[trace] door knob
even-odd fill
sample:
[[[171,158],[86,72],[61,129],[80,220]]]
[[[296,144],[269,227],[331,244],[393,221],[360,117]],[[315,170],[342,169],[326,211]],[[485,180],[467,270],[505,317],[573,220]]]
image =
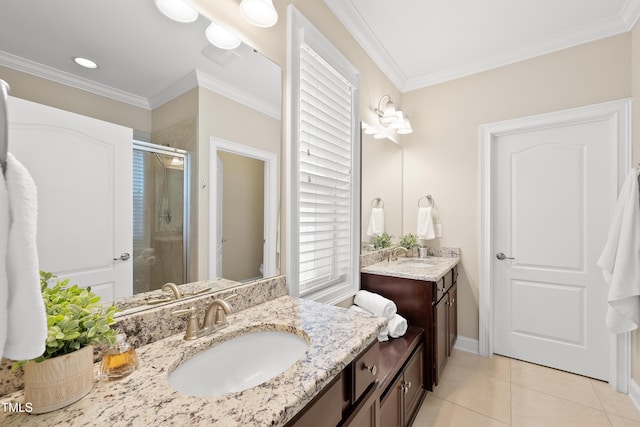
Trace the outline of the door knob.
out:
[[[120,260],[122,261],[126,261],[131,258],[129,253],[122,253],[120,257],[119,258],[115,258],[112,260],[116,261]]]
[[[516,258],[512,257],[507,257],[504,253],[500,252],[501,253],[496,254],[496,258],[499,260],[511,259],[512,260]]]

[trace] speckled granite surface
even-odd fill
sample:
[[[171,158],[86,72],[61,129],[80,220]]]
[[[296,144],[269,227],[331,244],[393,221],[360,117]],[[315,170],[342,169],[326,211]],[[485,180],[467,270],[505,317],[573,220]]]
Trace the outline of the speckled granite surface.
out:
[[[286,280],[284,276],[277,276],[242,285],[236,282],[225,281],[225,279],[214,281],[196,282],[182,286],[192,286],[200,289],[204,283],[211,285],[213,289],[212,293],[203,294],[156,306],[147,306],[145,310],[135,310],[127,314],[119,314],[114,326],[118,331],[127,335],[129,343],[136,348],[170,336],[184,330],[186,323],[185,318],[172,317],[171,312],[180,309],[188,308],[195,305],[202,320],[204,310],[211,300],[217,297],[226,298],[233,293],[237,296],[230,301],[235,312],[238,312],[273,299],[286,295]],[[12,373],[11,368],[12,362],[3,358],[0,362],[0,396],[16,391],[23,388],[22,369]],[[96,362],[101,359],[104,349],[97,346],[93,349]],[[235,286],[226,286],[231,283]]]
[[[137,349],[141,368],[121,381],[105,382],[96,381],[89,395],[66,408],[43,415],[0,412],[0,426],[64,425],[73,426],[111,426],[204,425],[232,427],[283,425],[308,403],[337,374],[375,339],[387,320],[336,307],[284,296],[227,317],[231,326],[210,336],[194,341],[184,341],[181,335],[176,335]],[[300,334],[303,330],[309,340],[310,348],[301,359],[284,372],[273,379],[253,388],[221,398],[202,398],[188,396],[173,390],[167,381],[168,374],[183,360],[229,338],[252,331],[278,328]],[[22,402],[22,391],[0,398],[0,404]]]
[[[394,261],[383,261],[361,268],[361,272],[389,276],[436,282],[442,278],[445,274],[458,264],[460,259],[457,257],[445,257],[435,256],[437,257],[417,258],[410,258],[400,257]]]

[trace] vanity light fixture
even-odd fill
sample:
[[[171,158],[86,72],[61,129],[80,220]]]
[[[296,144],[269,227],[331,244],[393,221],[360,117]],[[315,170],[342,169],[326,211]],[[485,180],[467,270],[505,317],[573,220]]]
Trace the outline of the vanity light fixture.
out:
[[[217,24],[212,22],[206,30],[205,34],[208,41],[215,46],[221,49],[225,49],[229,50],[237,48],[241,44],[241,40],[223,27]]]
[[[409,134],[413,132],[409,119],[403,111],[399,109],[396,104],[392,101],[389,95],[385,95],[379,100],[378,107],[375,111],[378,116],[379,122],[383,127],[395,130],[399,134]]]
[[[175,21],[182,23],[188,23],[196,21],[198,17],[198,12],[181,0],[154,0],[157,8],[167,17]]]
[[[278,20],[278,15],[273,4],[272,0],[242,0],[240,7],[241,13],[247,21],[256,26],[264,28],[270,27],[276,24]]]
[[[97,69],[98,67],[97,63],[87,58],[81,57],[73,57],[72,59],[75,64],[81,67],[88,69]]]

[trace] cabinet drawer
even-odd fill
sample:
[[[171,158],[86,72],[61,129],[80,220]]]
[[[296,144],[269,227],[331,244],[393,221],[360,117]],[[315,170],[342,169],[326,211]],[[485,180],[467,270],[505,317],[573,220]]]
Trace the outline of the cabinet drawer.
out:
[[[353,362],[353,398],[352,402],[356,402],[368,388],[372,383],[376,382],[379,368],[379,346],[378,342],[376,342]]]

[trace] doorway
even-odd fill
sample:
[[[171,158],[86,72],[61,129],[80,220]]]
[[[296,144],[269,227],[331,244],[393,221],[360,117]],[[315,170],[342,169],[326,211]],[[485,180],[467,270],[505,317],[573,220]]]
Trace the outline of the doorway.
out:
[[[482,174],[481,205],[480,353],[486,356],[496,353],[609,381],[618,391],[626,391],[629,368],[627,337],[610,335],[604,324],[607,301],[607,289],[596,262],[604,245],[618,191],[630,164],[630,101],[623,100],[481,126]]]

